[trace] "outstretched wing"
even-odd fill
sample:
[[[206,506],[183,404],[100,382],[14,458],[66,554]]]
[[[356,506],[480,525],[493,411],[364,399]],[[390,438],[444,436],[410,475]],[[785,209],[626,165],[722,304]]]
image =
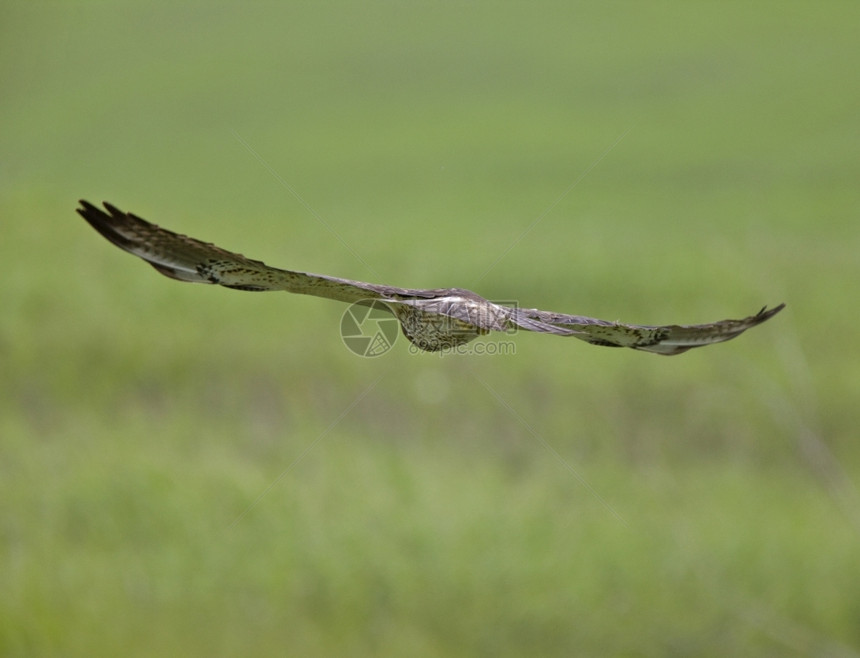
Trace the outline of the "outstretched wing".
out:
[[[567,315],[531,309],[513,309],[511,321],[519,327],[532,331],[569,335],[596,345],[631,348],[666,355],[679,354],[693,348],[726,341],[736,337],[748,329],[768,320],[784,308],[784,303],[771,309],[763,308],[757,314],[738,320],[726,320],[700,325],[676,325],[654,326],[624,324],[580,316]]]
[[[164,229],[133,214],[124,212],[108,203],[103,204],[108,213],[82,199],[77,211],[89,224],[114,245],[146,261],[161,274],[180,281],[221,285],[230,288],[249,291],[270,291],[277,290],[317,296],[348,302],[394,297],[431,297],[434,291],[404,289],[303,272],[280,269],[202,241]]]

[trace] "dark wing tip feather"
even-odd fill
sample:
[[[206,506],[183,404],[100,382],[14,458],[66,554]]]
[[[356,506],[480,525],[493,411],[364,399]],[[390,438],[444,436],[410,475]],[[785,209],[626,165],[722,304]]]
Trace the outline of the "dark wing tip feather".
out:
[[[96,206],[84,200],[80,200],[81,208],[76,209],[77,213],[81,216],[99,233],[109,241],[119,247],[126,250],[131,246],[131,242],[116,229],[117,222],[127,219],[127,215],[107,202],[102,203],[111,215],[109,215]]]
[[[176,266],[169,262],[162,262],[148,250],[142,250],[138,233],[143,229],[158,230],[157,226],[131,213],[126,213],[108,202],[102,202],[107,212],[84,200],[79,200],[82,207],[75,209],[95,230],[111,243],[123,250],[141,258],[163,275],[181,281],[210,283],[197,274],[194,270]]]
[[[786,304],[783,302],[773,308],[768,310],[766,306],[761,309],[753,318],[757,323],[763,322],[769,319],[778,313],[785,308]]]
[[[757,313],[741,320],[726,320],[708,325],[700,325],[667,327],[671,334],[652,343],[635,346],[635,349],[639,349],[665,355],[679,354],[691,349],[719,342],[727,341],[737,337],[749,329],[757,326],[768,320],[785,308],[785,303],[781,303],[770,310],[765,306]]]
[[[103,201],[102,204],[105,209],[115,218],[122,218],[128,215],[115,206],[106,201]]]

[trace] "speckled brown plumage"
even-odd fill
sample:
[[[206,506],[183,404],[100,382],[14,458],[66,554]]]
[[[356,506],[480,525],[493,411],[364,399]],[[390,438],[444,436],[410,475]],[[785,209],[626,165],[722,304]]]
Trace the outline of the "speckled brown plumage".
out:
[[[213,284],[244,291],[285,291],[322,297],[350,303],[381,300],[397,318],[407,338],[424,351],[437,351],[461,345],[491,331],[511,331],[517,329],[575,337],[595,345],[631,348],[666,355],[678,354],[693,348],[729,340],[772,317],[783,308],[784,303],[740,320],[725,320],[708,324],[651,326],[634,325],[493,303],[468,290],[455,288],[435,289],[407,289],[271,267],[262,262],[162,228],[104,202],[105,211],[83,200],[77,212],[112,244],[144,260],[162,274],[180,281]]]

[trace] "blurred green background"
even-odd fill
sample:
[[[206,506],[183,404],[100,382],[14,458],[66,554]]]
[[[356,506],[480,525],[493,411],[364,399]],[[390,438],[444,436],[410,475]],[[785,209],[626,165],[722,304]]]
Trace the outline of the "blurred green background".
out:
[[[860,648],[860,475],[857,292],[860,279],[860,84],[860,4],[846,2],[338,3],[4,3],[0,12],[0,303],[0,651],[1,655],[595,656],[856,655]],[[384,357],[361,359],[343,347],[338,328],[345,305],[301,296],[251,294],[172,282],[105,242],[73,212],[78,198],[109,201],[158,223],[281,266],[410,287],[458,286],[528,306],[647,324],[709,322],[786,301],[786,312],[735,341],[670,359],[542,335],[515,335],[516,354],[504,356],[413,355],[402,337]]]

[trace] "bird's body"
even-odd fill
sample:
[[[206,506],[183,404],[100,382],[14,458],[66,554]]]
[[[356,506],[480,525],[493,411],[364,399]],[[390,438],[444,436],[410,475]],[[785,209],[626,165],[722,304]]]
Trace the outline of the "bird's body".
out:
[[[280,290],[352,303],[383,302],[399,321],[405,336],[420,349],[431,352],[454,348],[492,331],[510,332],[519,329],[575,337],[595,345],[625,347],[667,355],[678,354],[692,348],[729,340],[772,317],[783,308],[784,304],[740,320],[725,320],[709,324],[652,326],[623,324],[592,318],[496,304],[471,291],[457,288],[433,289],[407,289],[271,267],[262,262],[165,229],[104,203],[107,213],[84,200],[77,212],[110,242],[144,260],[164,275],[181,281],[214,284],[245,291],[263,291]]]
[[[511,328],[510,309],[493,303],[469,291],[454,289],[440,291],[439,296],[427,299],[408,298],[387,303],[400,323],[404,334],[414,345],[426,351],[437,351],[455,348],[491,331],[505,331]]]

